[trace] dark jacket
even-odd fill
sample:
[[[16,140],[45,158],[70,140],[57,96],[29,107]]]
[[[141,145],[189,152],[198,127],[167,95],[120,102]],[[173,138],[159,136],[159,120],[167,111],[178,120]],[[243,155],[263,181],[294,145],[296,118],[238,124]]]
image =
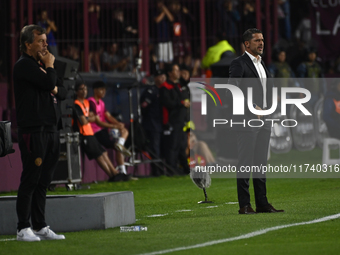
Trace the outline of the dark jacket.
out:
[[[187,81],[182,78],[180,78],[180,83],[181,87],[180,92],[181,90],[181,101],[188,100],[191,102],[190,93],[190,89],[188,85],[190,82],[190,80]],[[182,114],[185,116],[184,119],[185,124],[186,122],[190,121],[190,107],[188,108],[185,107],[180,110],[184,112],[180,115],[182,116]]]
[[[142,124],[145,130],[148,130],[156,132],[162,132],[162,110],[159,95],[159,88],[156,86],[152,86],[152,87],[145,89],[141,96],[140,100],[142,116]]]
[[[181,87],[179,83],[176,84],[168,80],[160,86],[160,101],[162,106],[163,122],[164,128],[167,128],[168,125],[172,126],[176,126],[180,125],[184,126],[184,122],[186,113],[186,111],[181,111],[186,108],[184,107],[183,102],[181,98]]]
[[[332,89],[327,92],[325,97],[323,109],[323,118],[327,126],[328,131],[330,136],[336,138],[340,139],[340,92],[334,89]]]
[[[17,121],[19,129],[34,132],[41,129],[41,127],[54,127],[60,129],[62,128],[61,120],[60,101],[66,98],[67,91],[63,86],[61,80],[58,80],[56,70],[52,68],[46,68],[38,63],[34,58],[24,53],[23,53],[14,66],[13,73],[14,86]],[[55,86],[58,86],[58,92],[55,97],[51,92]]]
[[[273,86],[271,78],[271,76],[263,61],[261,63],[264,68],[267,77],[266,90],[266,94],[267,95],[263,95],[263,90],[261,82],[258,74],[253,62],[245,52],[243,55],[233,60],[230,66],[229,71],[229,84],[235,85],[242,90],[244,97],[244,105],[245,115],[232,115],[233,122],[241,122],[245,119],[246,123],[245,128],[241,125],[233,125],[233,129],[252,130],[257,128],[248,127],[247,123],[249,119],[257,119],[256,115],[250,112],[248,108],[247,100],[248,88],[252,88],[253,94],[253,103],[257,104],[263,110],[263,97],[266,96],[267,109],[271,108],[272,104],[272,92]],[[265,122],[265,127],[270,129],[271,122]],[[230,93],[227,94],[229,95],[228,99],[231,100]],[[266,118],[270,118],[270,116],[265,116]]]

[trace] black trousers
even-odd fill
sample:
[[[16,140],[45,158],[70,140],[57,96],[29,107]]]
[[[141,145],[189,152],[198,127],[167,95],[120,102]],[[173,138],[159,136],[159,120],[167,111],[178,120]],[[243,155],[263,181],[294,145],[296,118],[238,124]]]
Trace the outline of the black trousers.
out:
[[[250,204],[249,184],[249,180],[252,173],[255,198],[255,203],[257,207],[260,207],[268,205],[268,202],[266,194],[266,175],[261,173],[253,173],[245,171],[247,167],[249,171],[253,166],[266,166],[267,160],[270,136],[270,130],[261,128],[255,131],[237,131],[238,163],[237,170],[237,185],[238,199],[240,208]]]
[[[183,129],[183,125],[174,125],[172,131],[170,135],[164,135],[163,133],[162,142],[162,148],[163,148],[162,152],[166,161],[166,163],[175,169],[178,169],[178,162],[183,168],[183,173],[189,173],[190,171],[188,164],[187,158],[185,154],[185,151],[181,150],[181,144],[183,141],[184,134]]]
[[[153,153],[152,158],[156,158],[154,157],[160,158],[161,150],[161,139],[162,133],[154,130],[149,130],[145,129],[145,133],[149,142],[148,145],[148,149]],[[153,176],[158,176],[162,174],[163,172],[162,170],[158,168],[156,164],[152,163],[151,164],[151,171]]]
[[[31,226],[29,221],[31,217],[32,228],[38,230],[47,226],[45,220],[45,213],[46,195],[47,189],[52,180],[54,171],[56,167],[59,157],[59,132],[40,132],[28,134],[24,134],[19,131],[19,147],[21,152],[21,156],[23,168],[20,181],[20,185],[18,191],[16,207],[18,219],[17,229],[20,230]]]

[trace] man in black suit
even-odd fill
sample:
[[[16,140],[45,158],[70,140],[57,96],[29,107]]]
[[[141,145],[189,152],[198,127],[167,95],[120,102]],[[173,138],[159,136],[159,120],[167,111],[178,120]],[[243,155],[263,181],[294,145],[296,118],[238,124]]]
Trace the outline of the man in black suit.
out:
[[[264,110],[271,107],[272,103],[272,91],[273,87],[270,81],[270,75],[260,56],[263,52],[264,46],[264,40],[262,32],[255,28],[246,31],[243,35],[243,40],[245,47],[245,53],[232,61],[229,71],[229,84],[235,85],[242,90],[244,97],[244,106],[245,111],[244,115],[234,115],[232,120],[233,122],[232,128],[235,132],[237,136],[238,157],[237,176],[237,186],[239,205],[240,209],[238,214],[251,214],[263,212],[283,212],[283,210],[277,210],[268,202],[266,194],[266,177],[264,173],[260,172],[253,173],[253,183],[255,195],[256,213],[252,208],[250,203],[249,182],[251,172],[244,172],[246,166],[249,170],[253,166],[266,166],[271,129],[271,121],[264,121],[263,116],[252,114],[248,108],[247,104],[248,94],[247,90],[251,86],[253,93],[253,107],[257,110]],[[252,119],[264,122],[262,126],[254,121],[251,127],[247,122]],[[253,127],[257,125],[262,127]]]

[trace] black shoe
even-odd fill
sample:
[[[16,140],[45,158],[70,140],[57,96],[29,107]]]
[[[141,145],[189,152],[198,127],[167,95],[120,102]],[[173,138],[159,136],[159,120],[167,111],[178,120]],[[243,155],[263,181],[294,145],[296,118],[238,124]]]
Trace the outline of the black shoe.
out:
[[[110,177],[108,181],[111,182],[125,181],[129,181],[131,178],[131,176],[130,175],[126,175],[122,173],[119,173],[115,175],[111,177]]]
[[[273,213],[284,212],[284,210],[278,210],[274,208],[271,204],[268,204],[268,205],[261,207],[257,207],[256,210],[257,213]]]
[[[256,214],[256,213],[250,205],[247,205],[241,208],[240,209],[238,212],[240,213],[238,214]]]

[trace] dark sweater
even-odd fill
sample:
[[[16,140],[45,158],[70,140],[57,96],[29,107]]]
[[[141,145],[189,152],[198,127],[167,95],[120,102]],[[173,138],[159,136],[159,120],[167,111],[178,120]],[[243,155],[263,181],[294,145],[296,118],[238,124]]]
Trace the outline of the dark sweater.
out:
[[[184,124],[186,113],[186,109],[183,104],[182,96],[181,91],[181,87],[179,83],[176,84],[167,79],[160,87],[160,101],[162,106],[163,122],[164,126],[170,125],[171,126],[179,125],[184,126]]]
[[[38,63],[34,58],[24,53],[14,65],[13,75],[17,120],[18,128],[25,132],[35,132],[41,130],[43,126],[50,131],[53,130],[61,129],[61,123],[60,119],[61,115],[60,106],[60,100],[65,99],[67,91],[63,86],[61,81],[58,80],[56,71],[52,68],[46,68]],[[55,86],[58,86],[58,92],[55,97],[51,92]]]

